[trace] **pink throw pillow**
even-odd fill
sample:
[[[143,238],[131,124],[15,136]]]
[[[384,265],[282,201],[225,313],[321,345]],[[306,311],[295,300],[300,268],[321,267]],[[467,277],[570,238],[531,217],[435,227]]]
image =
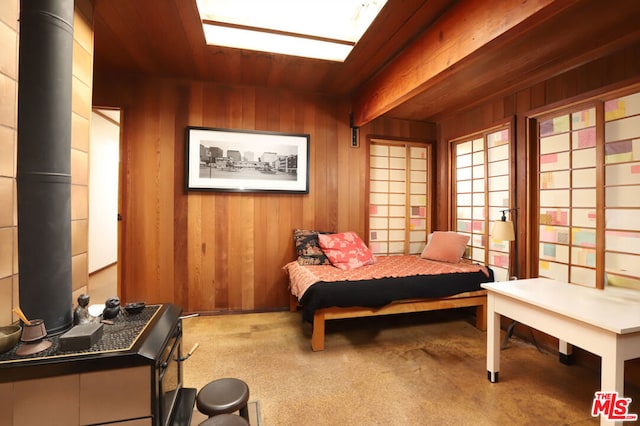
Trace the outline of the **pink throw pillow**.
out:
[[[324,253],[333,265],[343,270],[349,270],[372,264],[376,262],[374,255],[355,232],[344,232],[346,233],[328,234],[318,234],[319,243]]]
[[[458,263],[464,254],[469,240],[469,236],[460,234],[455,232],[439,231],[432,232],[432,234],[428,243],[420,256],[427,259],[452,263]]]

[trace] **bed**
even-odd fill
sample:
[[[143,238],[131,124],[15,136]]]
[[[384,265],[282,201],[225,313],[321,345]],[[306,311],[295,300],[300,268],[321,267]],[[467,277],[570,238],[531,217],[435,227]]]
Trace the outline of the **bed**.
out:
[[[481,283],[494,281],[493,272],[490,268],[461,259],[451,262],[426,258],[422,255],[405,255],[400,256],[376,257],[373,263],[344,270],[331,263],[302,264],[299,260],[288,263],[284,268],[288,275],[291,294],[290,310],[294,311],[301,307],[303,320],[312,324],[312,351],[320,351],[325,349],[325,321],[333,319],[362,317],[476,306],[476,327],[486,331],[486,291],[481,288]]]

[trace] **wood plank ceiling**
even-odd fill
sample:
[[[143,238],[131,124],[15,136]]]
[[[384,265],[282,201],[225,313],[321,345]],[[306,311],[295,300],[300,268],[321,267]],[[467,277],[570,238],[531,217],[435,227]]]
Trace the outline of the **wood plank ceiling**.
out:
[[[382,115],[415,120],[432,121],[452,110],[502,94],[510,93],[620,49],[640,43],[640,2],[636,0],[620,0],[610,3],[599,0],[536,0],[506,2],[512,6],[496,8],[492,0],[389,0],[378,18],[344,63],[339,63],[220,47],[206,46],[194,0],[95,0],[95,73],[105,75],[116,72],[139,73],[155,76],[213,81],[223,84],[260,86],[336,96],[351,96],[354,100],[354,112],[358,112],[358,125]],[[424,62],[450,57],[452,52],[479,41],[475,50],[430,72],[424,72]],[[465,25],[465,31],[452,31],[451,23]]]
[[[390,1],[370,30],[344,63],[332,62],[236,49],[206,46],[194,0],[95,0],[95,66],[97,71],[114,70],[216,81],[223,83],[284,88],[300,91],[333,94],[348,94],[380,68],[426,27],[440,16],[455,1],[451,0],[426,1],[422,0]]]

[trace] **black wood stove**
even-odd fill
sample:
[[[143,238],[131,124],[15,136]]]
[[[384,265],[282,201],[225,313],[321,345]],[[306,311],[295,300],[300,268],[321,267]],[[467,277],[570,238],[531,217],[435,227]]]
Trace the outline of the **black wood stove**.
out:
[[[30,391],[24,398],[30,398],[33,393],[37,393],[39,381],[46,380],[47,385],[78,376],[77,406],[72,392],[66,407],[59,407],[59,412],[46,414],[61,416],[69,419],[69,424],[91,424],[132,420],[140,420],[147,424],[161,426],[190,424],[197,390],[183,387],[183,372],[181,308],[171,304],[146,306],[139,314],[131,315],[122,310],[110,325],[104,325],[102,338],[88,349],[80,351],[61,351],[58,336],[44,337],[52,343],[48,349],[31,355],[22,356],[16,355],[21,343],[10,351],[0,355],[0,386],[13,386],[15,398],[20,398],[20,389],[27,384]],[[20,419],[28,423],[34,419],[37,413],[20,413],[25,401],[15,401],[13,411],[13,423]],[[2,414],[0,414],[0,424],[4,424]],[[50,393],[41,398],[53,397]],[[110,400],[115,405],[108,407]]]

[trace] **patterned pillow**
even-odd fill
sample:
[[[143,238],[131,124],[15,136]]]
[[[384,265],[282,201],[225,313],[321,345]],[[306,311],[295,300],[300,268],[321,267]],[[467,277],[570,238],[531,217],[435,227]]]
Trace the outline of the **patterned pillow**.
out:
[[[452,263],[458,263],[464,254],[469,240],[469,236],[447,231],[435,231],[429,238],[429,240],[420,257],[428,259]]]
[[[336,233],[335,234],[318,236],[320,246],[333,265],[343,270],[348,270],[357,268],[375,263],[376,259],[373,254],[355,232]]]
[[[318,234],[321,232],[311,230],[294,229],[293,237],[299,264],[304,265],[330,265],[330,262],[320,247],[318,240]]]

